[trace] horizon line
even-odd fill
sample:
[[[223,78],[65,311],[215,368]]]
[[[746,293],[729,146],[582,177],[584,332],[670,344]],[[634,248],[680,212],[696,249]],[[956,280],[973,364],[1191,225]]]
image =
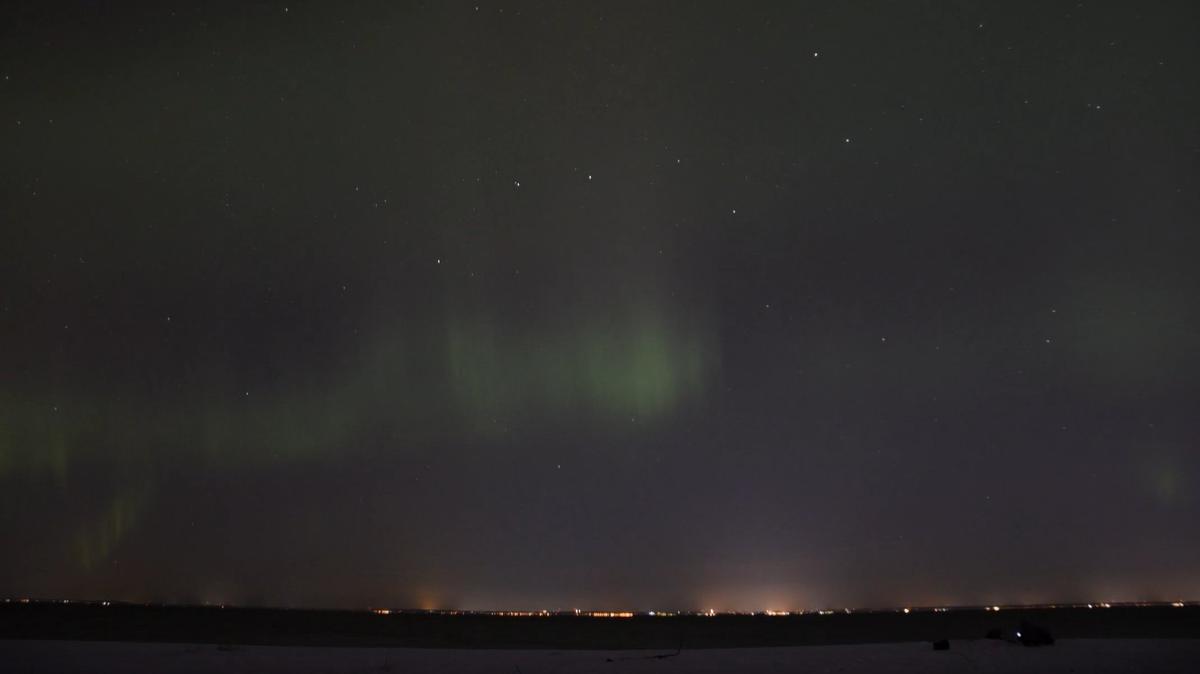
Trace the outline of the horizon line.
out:
[[[106,607],[115,606],[132,606],[152,608],[203,608],[214,609],[373,613],[377,615],[407,614],[492,616],[497,617],[588,617],[592,618],[756,616],[777,617],[867,613],[934,613],[954,611],[980,611],[996,612],[1005,610],[1090,609],[1172,607],[1179,608],[1200,606],[1199,599],[1129,601],[1078,601],[1025,604],[1002,604],[919,605],[872,607],[823,607],[819,608],[738,610],[654,609],[637,610],[625,609],[532,609],[524,608],[502,609],[406,608],[375,606],[352,608],[340,607],[296,606],[217,603],[177,603],[161,601],[141,601],[118,599],[90,599],[18,597],[5,597],[3,604],[78,605]]]

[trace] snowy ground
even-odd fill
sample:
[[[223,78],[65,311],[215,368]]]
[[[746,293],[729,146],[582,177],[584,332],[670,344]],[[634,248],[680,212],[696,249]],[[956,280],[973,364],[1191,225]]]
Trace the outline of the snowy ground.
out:
[[[110,642],[0,640],[0,672],[119,672],[131,674],[166,672],[398,672],[514,673],[529,674],[569,673],[798,672],[972,672],[989,673],[1012,672],[1195,672],[1200,662],[1200,639],[1153,640],[1129,639],[1087,640],[1062,640],[1052,647],[1028,648],[997,641],[953,641],[949,651],[933,651],[928,643],[880,644],[697,650],[673,654],[661,651],[460,650],[371,648],[321,648]]]

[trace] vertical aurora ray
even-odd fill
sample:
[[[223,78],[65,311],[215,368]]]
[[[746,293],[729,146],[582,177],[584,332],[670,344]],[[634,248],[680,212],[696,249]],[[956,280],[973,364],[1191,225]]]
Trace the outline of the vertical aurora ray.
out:
[[[503,332],[484,322],[453,322],[447,329],[446,358],[455,407],[465,416],[483,425],[496,415],[586,413],[591,414],[660,416],[687,400],[702,395],[716,362],[714,339],[700,332],[674,328],[653,311],[638,311],[627,321],[604,324],[582,322],[537,330],[512,325]]]

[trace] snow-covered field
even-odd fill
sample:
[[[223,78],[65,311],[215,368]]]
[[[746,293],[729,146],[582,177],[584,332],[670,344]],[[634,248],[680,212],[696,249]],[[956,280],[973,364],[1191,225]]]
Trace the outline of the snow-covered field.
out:
[[[950,651],[933,651],[929,643],[881,644],[698,650],[674,654],[662,651],[443,650],[424,649],[233,646],[157,643],[0,640],[0,672],[119,672],[131,674],[167,672],[321,672],[449,672],[501,674],[597,673],[836,672],[986,672],[1200,672],[1200,639],[1152,640],[1121,639],[1095,640],[1065,640],[1046,648],[1027,648],[998,641],[952,641]]]

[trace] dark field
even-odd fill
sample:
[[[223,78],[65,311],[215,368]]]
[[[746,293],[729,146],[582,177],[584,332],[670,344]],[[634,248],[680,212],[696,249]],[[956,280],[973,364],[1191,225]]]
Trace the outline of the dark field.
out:
[[[997,629],[1010,636],[1024,620],[1048,629],[1056,639],[1175,639],[1200,637],[1200,606],[1115,606],[1111,608],[1011,608],[994,612],[981,609],[958,609],[940,612],[926,610],[793,615],[789,616],[737,615],[606,618],[566,615],[517,617],[407,613],[380,615],[363,611],[345,611],[31,603],[0,604],[0,639],[36,639],[261,645],[497,649],[587,649],[598,650],[740,648],[978,639]]]

